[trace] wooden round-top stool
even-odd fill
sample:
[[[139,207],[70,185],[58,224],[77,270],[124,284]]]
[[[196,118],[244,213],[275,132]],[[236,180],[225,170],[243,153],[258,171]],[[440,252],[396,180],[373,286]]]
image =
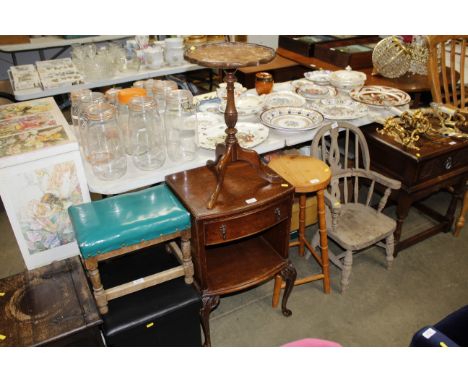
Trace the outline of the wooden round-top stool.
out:
[[[299,225],[298,240],[290,243],[289,247],[299,246],[299,255],[304,256],[305,248],[307,248],[322,268],[322,273],[312,275],[296,280],[295,285],[299,285],[318,280],[323,280],[324,293],[330,293],[329,261],[328,256],[328,250],[327,229],[325,217],[325,206],[324,191],[330,182],[331,176],[330,168],[322,161],[311,156],[285,155],[273,158],[268,165],[271,168],[291,184],[295,187],[295,191],[299,196]],[[305,223],[306,201],[307,194],[316,192],[317,200],[317,205],[320,239],[321,257],[316,253],[305,237]],[[276,307],[279,301],[280,294],[281,290],[284,286],[280,275],[275,278],[275,282],[272,305]]]

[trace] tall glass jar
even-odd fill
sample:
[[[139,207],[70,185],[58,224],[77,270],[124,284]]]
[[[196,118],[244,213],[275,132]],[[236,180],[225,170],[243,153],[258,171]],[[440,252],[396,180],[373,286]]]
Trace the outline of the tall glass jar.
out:
[[[158,109],[160,113],[164,112],[166,108],[166,97],[168,92],[172,90],[177,90],[178,87],[176,82],[171,80],[153,80],[153,86],[152,90],[153,96],[157,104]]]
[[[79,137],[80,144],[83,150],[83,153],[86,159],[88,155],[86,140],[87,135],[86,134],[87,125],[86,116],[86,111],[89,106],[95,104],[100,104],[105,102],[105,98],[103,93],[97,92],[91,92],[90,94],[86,94],[80,97],[79,104],[79,112],[78,110],[79,118],[79,133],[80,139]]]
[[[127,149],[128,137],[128,118],[129,116],[128,105],[130,101],[133,97],[140,96],[147,96],[145,88],[126,88],[119,91],[118,96],[118,114],[117,118],[120,131],[123,136],[124,142],[126,142],[125,147],[127,154],[130,154]]]
[[[111,88],[105,92],[105,96],[107,103],[109,103],[116,107],[117,107],[118,103],[118,94],[122,88]]]
[[[70,109],[71,117],[72,124],[75,136],[79,143],[80,140],[79,121],[80,102],[80,98],[87,95],[90,96],[92,92],[90,89],[83,89],[75,91],[70,93],[70,99],[71,105]]]
[[[165,115],[166,143],[168,156],[171,160],[176,162],[181,161],[189,161],[195,159],[198,143],[198,127],[196,110],[193,104],[193,97],[189,90],[172,90],[167,94]]]
[[[86,142],[88,155],[87,159],[91,166],[94,173],[99,179],[106,180],[112,180],[120,178],[126,173],[127,167],[127,161],[116,118],[115,107],[109,104],[103,103],[102,104],[90,105],[86,110],[86,121],[87,125],[86,134]]]
[[[145,97],[137,96],[132,99],[129,104],[129,116],[128,129],[129,133],[128,142],[128,151],[132,158],[132,160],[136,167],[143,170],[152,170],[161,167],[164,163],[166,158],[161,126],[161,120],[154,101],[152,97]]]

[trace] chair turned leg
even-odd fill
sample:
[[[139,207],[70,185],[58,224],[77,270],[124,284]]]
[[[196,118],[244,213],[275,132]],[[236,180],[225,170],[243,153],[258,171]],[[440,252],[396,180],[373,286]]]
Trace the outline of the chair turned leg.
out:
[[[187,232],[182,233],[181,240],[181,248],[183,261],[183,265],[185,276],[184,280],[186,284],[192,284],[193,282],[194,269],[192,260],[191,256],[190,235],[190,231],[185,231]]]
[[[86,269],[93,288],[93,292],[99,312],[102,314],[108,313],[108,304],[107,300],[100,277],[97,260],[93,258],[89,258],[84,260],[85,266]]]
[[[385,247],[386,252],[387,268],[388,270],[391,269],[392,264],[394,259],[393,255],[394,251],[394,237],[392,233],[391,235],[386,238],[386,249]]]
[[[275,276],[274,290],[273,292],[272,303],[272,307],[275,308],[278,306],[281,290],[282,283],[283,281],[281,275],[279,275],[279,274]]]
[[[455,238],[459,236],[460,232],[463,227],[465,223],[465,216],[468,211],[468,191],[465,191],[461,211],[456,223],[454,234]]]
[[[351,273],[353,258],[353,252],[349,250],[347,250],[345,254],[343,265],[341,280],[341,293],[345,292],[349,284],[349,280]]]

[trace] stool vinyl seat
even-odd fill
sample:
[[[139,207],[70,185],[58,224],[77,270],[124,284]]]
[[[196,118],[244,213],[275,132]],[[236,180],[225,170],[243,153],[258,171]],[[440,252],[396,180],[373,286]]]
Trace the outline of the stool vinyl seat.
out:
[[[159,185],[141,191],[74,206],[69,208],[69,212],[82,257],[87,258],[142,242],[150,240],[179,231],[185,230],[190,227],[190,215],[166,185]]]

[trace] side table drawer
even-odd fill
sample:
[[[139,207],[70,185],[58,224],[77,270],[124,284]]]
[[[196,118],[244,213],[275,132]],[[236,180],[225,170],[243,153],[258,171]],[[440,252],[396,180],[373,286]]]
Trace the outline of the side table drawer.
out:
[[[468,150],[460,150],[427,161],[421,165],[419,176],[419,180],[423,180],[445,174],[455,170],[458,168],[468,165]]]
[[[290,204],[288,200],[266,208],[262,210],[256,210],[244,215],[239,215],[216,221],[205,224],[205,243],[208,245],[221,243],[230,241],[254,234],[274,225],[279,222],[289,218],[290,214]]]

